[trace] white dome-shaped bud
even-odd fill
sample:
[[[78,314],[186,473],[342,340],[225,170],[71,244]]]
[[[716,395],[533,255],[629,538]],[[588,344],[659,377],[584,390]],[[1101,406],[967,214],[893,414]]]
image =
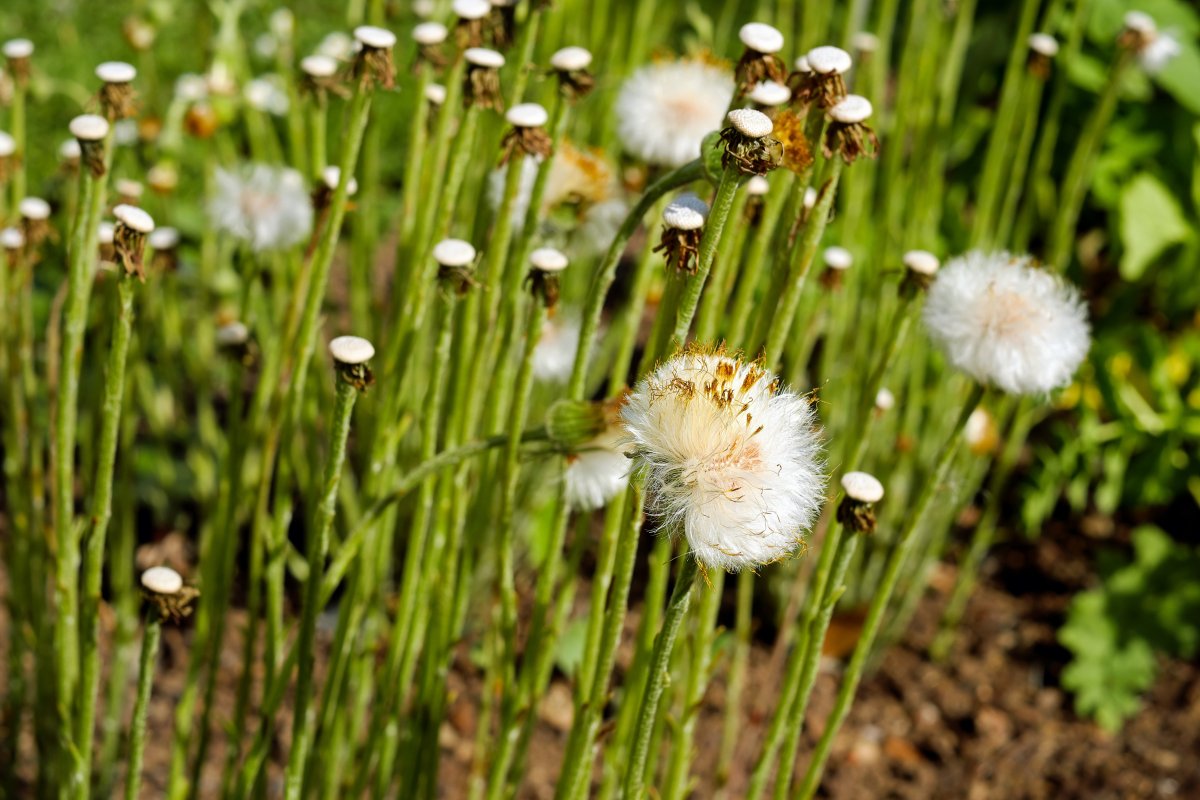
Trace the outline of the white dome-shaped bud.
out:
[[[136,68],[127,62],[110,61],[99,64],[95,70],[96,77],[105,83],[114,84],[125,84],[130,83],[136,78],[137,72]]]
[[[0,230],[0,248],[7,250],[18,250],[24,247],[25,241],[24,235],[20,229],[13,227],[8,227]]]
[[[76,161],[80,159],[82,154],[82,149],[78,140],[73,138],[62,141],[60,145],[58,153],[61,160],[66,161]],[[0,156],[7,155],[0,148]]]
[[[788,102],[791,98],[791,90],[785,85],[769,80],[758,83],[747,96],[750,101],[756,104],[769,107],[779,106]]]
[[[51,213],[51,208],[48,202],[41,198],[35,197],[26,197],[18,203],[18,212],[21,217],[33,221],[42,221],[48,219]]]
[[[857,502],[871,504],[879,502],[884,497],[884,488],[881,482],[874,476],[868,473],[859,471],[851,471],[842,476],[841,483],[847,497]]]
[[[15,153],[16,147],[15,139],[8,133],[0,131],[0,158],[6,158],[11,156]]]
[[[537,103],[521,103],[510,108],[505,115],[507,122],[515,127],[524,127],[528,128],[544,126],[548,120],[548,114],[545,108]]]
[[[222,325],[217,328],[215,336],[216,342],[219,347],[231,347],[243,345],[249,340],[250,334],[248,327],[243,323],[239,321],[232,321]]]
[[[823,254],[824,262],[829,268],[837,270],[845,270],[850,268],[853,264],[853,254],[847,249],[840,246],[830,246],[824,250]]]
[[[418,44],[424,46],[433,46],[443,43],[446,39],[448,35],[448,31],[445,25],[437,22],[422,22],[414,27],[412,33],[413,40]]]
[[[1028,46],[1035,53],[1047,58],[1052,58],[1056,56],[1059,50],[1059,43],[1052,35],[1044,33],[1036,32],[1028,36]]]
[[[910,270],[922,275],[931,276],[936,273],[940,265],[940,261],[933,253],[922,250],[912,250],[905,253],[902,258],[903,265]]]
[[[809,61],[807,55],[803,55],[796,58],[794,65],[796,71],[803,74],[810,74],[814,71]]]
[[[805,191],[804,199],[803,201],[805,209],[810,210],[814,207],[818,198],[818,193],[816,189],[812,187],[808,187]]]
[[[432,252],[433,258],[441,265],[447,267],[465,267],[474,262],[476,257],[476,250],[470,243],[459,239],[444,239],[435,245]]]
[[[394,33],[384,28],[362,24],[354,29],[354,38],[364,47],[380,50],[390,49],[395,46],[397,39]]]
[[[112,222],[105,220],[101,220],[97,226],[97,241],[99,245],[112,245],[115,238],[115,226]]]
[[[559,250],[549,247],[542,247],[534,250],[530,255],[530,262],[533,267],[543,272],[556,273],[564,271],[569,263],[567,256]]]
[[[107,136],[110,128],[109,123],[105,118],[97,115],[86,114],[77,116],[70,121],[69,126],[70,133],[78,140],[84,142],[100,141]]]
[[[300,69],[307,76],[319,79],[332,77],[338,72],[339,62],[333,57],[321,54],[305,56],[300,62]]]
[[[341,174],[340,168],[335,165],[328,165],[322,171],[322,180],[326,187],[331,191],[335,191],[340,182]],[[358,187],[356,180],[352,175],[348,181],[347,190],[347,195],[352,196],[356,194]]]
[[[126,204],[120,204],[113,209],[113,213],[119,223],[141,234],[147,234],[153,231],[155,227],[153,219],[149,213],[138,207]]]
[[[880,411],[887,411],[892,409],[895,405],[895,396],[888,388],[882,388],[878,390],[875,399],[875,408]]]
[[[430,83],[425,88],[425,97],[427,101],[436,105],[440,105],[445,102],[447,94],[447,90],[445,86],[437,83]]]
[[[147,244],[153,249],[157,251],[167,251],[175,249],[180,244],[181,236],[177,229],[173,227],[165,226],[156,228],[150,234],[147,239]]]
[[[31,57],[34,51],[34,43],[28,39],[22,38],[7,40],[3,46],[3,53],[6,58],[11,59],[25,59]]]
[[[1123,21],[1126,29],[1139,34],[1149,36],[1157,32],[1157,25],[1154,19],[1150,15],[1138,10],[1131,10],[1125,14]]]
[[[474,47],[467,49],[464,53],[464,57],[467,62],[473,66],[494,69],[499,69],[503,67],[505,63],[505,57],[497,51],[491,49],[478,47]]]
[[[487,16],[490,12],[491,8],[490,3],[485,0],[454,0],[452,6],[452,10],[455,16],[462,20],[480,20]]]
[[[742,26],[739,31],[739,39],[747,48],[763,54],[774,54],[784,47],[784,36],[779,30],[772,26],[764,23],[752,22]]]
[[[553,68],[560,71],[576,71],[588,68],[592,64],[593,56],[589,50],[578,46],[568,46],[557,51],[550,57],[550,63]]]
[[[333,339],[329,344],[330,353],[336,362],[348,366],[363,364],[375,356],[375,349],[371,342],[364,338],[355,336],[340,336]]]
[[[814,48],[807,53],[807,61],[813,72],[824,75],[831,74],[844,74],[851,69],[853,62],[851,55],[839,47],[826,45]]]
[[[765,113],[752,109],[733,109],[727,115],[727,120],[732,127],[744,136],[757,139],[767,136],[773,131],[774,126],[772,120]]]
[[[143,572],[140,579],[142,585],[147,591],[160,595],[175,595],[183,589],[183,580],[181,575],[172,568],[164,566],[155,566]]]
[[[679,230],[696,230],[702,228],[706,221],[709,211],[709,205],[693,193],[686,193],[678,197],[666,206],[663,212],[663,222],[667,227]]]
[[[753,196],[762,196],[767,194],[770,188],[769,182],[764,176],[756,175],[750,178],[746,184],[746,190],[748,195]]]
[[[863,96],[851,94],[844,97],[828,109],[827,113],[830,119],[836,122],[846,124],[864,123],[873,113],[873,108],[871,102]]]
[[[852,35],[851,40],[851,46],[860,53],[873,53],[877,51],[880,43],[878,38],[875,34],[865,31],[859,31]]]

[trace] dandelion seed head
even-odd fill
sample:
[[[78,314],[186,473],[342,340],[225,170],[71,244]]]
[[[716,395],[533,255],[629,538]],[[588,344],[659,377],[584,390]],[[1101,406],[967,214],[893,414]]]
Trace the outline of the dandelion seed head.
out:
[[[1178,56],[1182,51],[1181,46],[1176,38],[1171,34],[1163,32],[1158,32],[1149,43],[1138,51],[1137,58],[1143,70],[1152,75],[1156,74],[1166,67],[1168,63]]]
[[[51,212],[51,208],[48,202],[42,198],[29,196],[22,199],[18,205],[18,213],[22,218],[33,221],[43,221],[49,218]]]
[[[543,272],[556,273],[564,271],[569,264],[568,257],[558,249],[550,247],[542,247],[532,251],[530,255],[530,262],[533,267]]]
[[[743,25],[739,31],[739,38],[744,46],[751,50],[765,54],[773,54],[781,50],[784,45],[784,36],[778,29],[765,23],[751,22]]]
[[[541,334],[532,356],[532,371],[536,380],[547,383],[564,383],[569,378],[573,368],[580,337],[580,324],[578,318],[565,314],[559,314],[543,323]]]
[[[444,239],[435,245],[432,252],[434,260],[439,264],[446,267],[464,267],[474,263],[476,256],[475,248],[468,242],[458,239]]]
[[[593,61],[593,55],[589,50],[578,46],[570,46],[559,49],[550,57],[550,65],[558,71],[571,72],[587,69]]]
[[[808,59],[807,55],[801,55],[795,60],[794,65],[796,71],[805,74],[811,74],[813,69]]]
[[[770,117],[758,110],[742,108],[729,111],[727,115],[727,120],[731,126],[743,136],[754,139],[760,139],[770,134],[774,126]]]
[[[830,119],[836,122],[844,124],[853,124],[865,122],[873,114],[873,108],[871,102],[863,96],[851,94],[842,98],[827,110],[827,114]]]
[[[627,486],[631,468],[630,461],[622,450],[624,433],[620,425],[610,425],[604,432],[568,456],[564,475],[566,499],[572,509],[579,511],[591,511],[605,506]]]
[[[758,83],[747,95],[747,99],[758,105],[766,107],[772,107],[784,105],[791,99],[791,91],[786,85],[769,80]]]
[[[313,78],[330,78],[337,73],[339,66],[338,61],[329,55],[314,54],[302,58],[300,62],[300,69],[306,75]]]
[[[888,388],[882,388],[878,390],[874,403],[877,410],[885,412],[895,407],[895,395]]]
[[[448,29],[441,23],[429,21],[420,23],[413,28],[412,35],[413,40],[418,44],[424,46],[434,46],[443,43],[448,36]]]
[[[846,51],[838,47],[826,45],[814,48],[807,53],[807,64],[813,72],[823,75],[836,74],[843,74],[849,71],[853,64],[852,56]]]
[[[341,171],[339,167],[335,165],[328,165],[322,171],[322,181],[330,191],[335,191],[340,183],[341,175]],[[358,187],[357,180],[351,175],[347,185],[347,195],[352,196],[356,194]]]
[[[480,20],[485,18],[489,14],[491,7],[490,3],[485,0],[454,0],[452,7],[453,14],[458,18],[464,20]]]
[[[26,59],[31,57],[35,49],[32,41],[24,38],[8,39],[3,46],[3,53],[6,58],[14,60],[21,59]]]
[[[129,84],[136,78],[137,71],[134,66],[125,62],[112,61],[99,64],[95,69],[95,76],[106,84]]]
[[[150,568],[143,572],[140,578],[141,584],[147,591],[160,595],[173,595],[179,593],[183,588],[183,580],[181,575],[173,569],[165,566],[157,566]]]
[[[82,149],[77,139],[71,138],[60,143],[58,154],[61,160],[67,162],[77,162],[82,156]],[[0,147],[0,157],[6,155]]]
[[[102,116],[86,114],[74,117],[69,124],[70,133],[80,142],[93,142],[103,140],[108,134],[110,126],[108,121]]]
[[[868,473],[860,471],[852,471],[844,474],[841,480],[841,485],[847,497],[858,502],[873,504],[878,502],[884,497],[884,488],[881,482],[874,476]]]
[[[118,223],[135,231],[142,234],[150,234],[155,228],[155,224],[151,215],[139,207],[127,204],[119,204],[113,210],[113,214]]]
[[[670,167],[677,167],[699,156],[702,142],[707,134],[720,128],[734,91],[733,77],[724,69],[697,60],[680,60],[656,63],[640,68],[621,87],[615,107],[618,124],[618,135],[626,151],[645,162]]]
[[[921,275],[931,276],[936,273],[940,265],[940,261],[933,253],[923,250],[911,250],[904,253],[902,260],[905,267]]]
[[[215,191],[208,203],[209,217],[219,230],[249,244],[257,252],[291,247],[304,240],[311,231],[313,212],[303,178],[297,171],[263,164],[250,164],[236,170],[216,169]]]
[[[537,103],[521,103],[511,107],[506,113],[506,121],[515,127],[524,127],[528,128],[544,126],[548,120],[548,114],[545,108]]]
[[[825,249],[823,253],[823,258],[825,263],[829,268],[837,270],[848,270],[853,264],[853,254],[847,249],[840,246],[832,246]]]
[[[0,248],[11,251],[19,250],[23,248],[25,244],[25,237],[21,230],[15,227],[7,227],[0,230]]]
[[[1047,58],[1052,58],[1056,56],[1059,50],[1059,43],[1052,35],[1039,32],[1034,32],[1028,38],[1028,45],[1031,51]]]
[[[999,442],[999,434],[994,418],[984,407],[978,407],[969,416],[963,432],[963,437],[970,450],[977,455],[983,455],[993,451]]]
[[[1014,394],[1044,394],[1067,385],[1090,348],[1090,333],[1086,308],[1075,288],[1057,276],[1030,265],[1028,257],[1015,258],[1006,253],[971,251],[940,268],[926,294],[924,313],[925,328],[952,365],[981,382]]]
[[[815,519],[821,505],[825,481],[817,423],[809,400],[779,386],[777,377],[761,367],[724,354],[696,349],[682,353],[659,367],[634,389],[621,411],[634,466],[645,475],[649,508],[669,534],[683,533],[698,561],[707,566],[733,571],[756,568],[793,554]]]
[[[381,27],[366,25],[362,25],[354,28],[354,39],[364,47],[380,50],[392,49],[397,41],[396,35],[391,31]]]
[[[428,83],[425,89],[425,97],[428,102],[439,106],[445,102],[447,94],[447,90],[444,85],[435,83]]]
[[[662,214],[664,226],[678,230],[696,230],[702,228],[705,223],[710,209],[708,205],[696,195],[689,192],[680,195],[667,205]]]
[[[332,339],[329,344],[330,354],[337,363],[349,366],[364,364],[375,356],[375,349],[372,343],[365,338],[349,335],[344,335]]]
[[[488,48],[476,47],[466,49],[464,56],[466,62],[474,66],[490,69],[499,69],[503,67],[505,63],[505,57],[497,51]]]

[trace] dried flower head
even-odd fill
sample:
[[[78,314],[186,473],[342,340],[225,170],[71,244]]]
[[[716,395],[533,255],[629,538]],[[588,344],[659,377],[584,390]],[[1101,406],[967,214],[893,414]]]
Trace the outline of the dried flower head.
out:
[[[4,44],[2,50],[7,62],[9,71],[18,84],[23,84],[28,81],[30,61],[35,48],[33,42],[24,38],[8,39]]]
[[[156,607],[161,618],[177,623],[191,614],[193,601],[200,595],[198,590],[185,584],[181,575],[172,568],[164,566],[149,567],[140,578],[144,595],[149,602]]]
[[[720,128],[733,94],[733,81],[725,70],[703,61],[680,60],[655,63],[638,69],[621,87],[615,106],[618,134],[625,151],[646,162],[667,167],[677,167],[699,156],[703,139],[709,133]]]
[[[769,80],[757,83],[747,95],[747,99],[754,105],[756,109],[762,111],[785,105],[791,100],[791,91],[785,84]]]
[[[990,413],[984,407],[976,407],[969,416],[963,432],[963,438],[971,452],[976,455],[988,455],[995,452],[999,444],[999,432],[996,422]]]
[[[739,32],[739,37],[745,48],[735,70],[736,79],[740,93],[749,93],[756,85],[765,80],[784,82],[786,75],[786,67],[776,54],[784,47],[784,36],[778,29],[763,23],[752,22],[742,26]]]
[[[550,63],[552,70],[558,75],[560,90],[568,99],[578,99],[590,93],[594,87],[595,81],[589,70],[593,58],[591,52],[580,46],[568,46],[557,51],[551,56]]]
[[[530,270],[527,279],[534,294],[539,297],[546,307],[553,310],[557,304],[559,297],[559,276],[569,265],[569,258],[558,249],[550,247],[540,247],[530,253]]]
[[[442,52],[442,46],[450,33],[444,24],[428,21],[417,24],[412,31],[412,37],[418,48],[418,59],[437,66],[445,65],[446,59]]]
[[[677,272],[695,275],[698,269],[699,249],[702,236],[702,230],[709,212],[709,205],[694,194],[689,192],[681,195],[667,205],[663,212],[663,228],[660,244],[654,248],[654,252],[664,252],[667,267]]]
[[[1035,32],[1028,37],[1029,54],[1027,65],[1030,73],[1040,78],[1045,79],[1049,77],[1051,70],[1051,64],[1059,49],[1058,41],[1050,34]]]
[[[734,109],[727,114],[729,125],[721,131],[721,140],[725,145],[722,157],[722,166],[727,169],[731,164],[744,175],[763,175],[780,165],[783,157],[783,144],[770,136],[773,130],[773,122],[768,116],[759,111],[751,109]]]
[[[804,119],[791,111],[785,110],[775,114],[772,135],[782,146],[782,157],[781,166],[796,174],[802,174],[813,162],[811,147],[804,131],[805,126]]]
[[[884,487],[876,477],[866,472],[852,471],[845,474],[841,480],[844,496],[837,513],[838,521],[849,529],[859,533],[873,533],[876,528],[876,519],[873,506],[884,497]]]
[[[491,4],[486,0],[454,0],[452,10],[457,20],[455,29],[456,41],[460,49],[480,47],[484,42],[484,35],[486,27],[486,22],[491,10]]]
[[[506,114],[506,120],[512,127],[505,135],[502,141],[502,154],[500,164],[506,164],[515,153],[532,156],[540,160],[549,156],[553,145],[552,141],[544,126],[548,120],[548,114],[542,105],[535,103],[523,103],[513,106]]]
[[[123,204],[115,207],[113,213],[116,220],[113,236],[114,249],[117,261],[124,269],[124,275],[135,276],[141,281],[145,279],[143,261],[146,238],[156,228],[153,219],[145,210],[132,205]]]
[[[135,94],[131,84],[138,73],[133,65],[123,62],[104,62],[96,67],[95,73],[102,83],[98,98],[103,113],[109,120],[125,119],[135,115]]]
[[[505,57],[497,51],[485,48],[475,47],[468,49],[464,54],[466,65],[463,89],[463,106],[474,106],[502,111],[503,107],[499,71],[505,64]]]
[[[789,78],[788,82],[793,91],[794,101],[800,105],[814,104],[820,110],[828,109],[846,95],[846,87],[843,75],[852,68],[853,60],[849,53],[839,47],[831,46],[820,46],[809,51],[802,64],[798,61],[797,69]]]
[[[256,252],[293,247],[308,236],[312,226],[313,210],[302,176],[295,170],[260,164],[252,164],[233,171],[221,169],[216,170],[216,189],[208,204],[209,218],[218,229],[246,243]]]
[[[1142,11],[1130,11],[1125,16],[1123,29],[1118,39],[1119,45],[1134,53],[1142,69],[1149,74],[1156,74],[1183,51],[1174,35],[1159,30],[1154,19]]]
[[[878,139],[873,130],[866,123],[873,111],[870,101],[860,95],[847,95],[839,100],[827,110],[828,125],[823,150],[824,155],[829,158],[838,153],[846,163],[850,163],[865,155],[874,158],[878,151]]]
[[[351,384],[361,392],[373,383],[373,375],[368,363],[375,356],[375,348],[369,340],[356,336],[345,335],[333,338],[329,344],[329,352],[335,363],[339,379]]]
[[[952,365],[984,384],[1015,394],[1043,394],[1068,384],[1091,346],[1087,310],[1076,289],[1056,275],[1032,266],[1028,257],[1015,258],[1006,253],[971,251],[940,268],[925,297],[924,318],[926,329]]]
[[[934,254],[924,250],[911,250],[904,253],[902,260],[905,270],[905,277],[902,284],[903,290],[911,296],[921,291],[927,290],[940,266],[940,261]]]
[[[360,47],[354,61],[353,74],[356,80],[375,84],[385,89],[392,89],[395,85],[395,69],[392,58],[392,51],[396,43],[396,35],[389,30],[375,26],[363,25],[354,29],[354,38]]]
[[[444,239],[436,244],[432,251],[432,256],[439,266],[437,277],[440,284],[461,295],[465,293],[476,284],[473,275],[476,250],[470,243],[459,239]]]
[[[110,124],[105,118],[97,115],[80,115],[72,119],[69,125],[69,130],[79,144],[81,153],[81,158],[95,178],[105,175],[106,167],[104,153],[104,141],[110,132]]]
[[[606,425],[602,432],[568,454],[564,474],[566,499],[571,508],[578,511],[591,511],[605,506],[628,485],[631,464],[621,448],[625,434],[617,415],[620,406],[610,405],[605,409]]]
[[[793,554],[814,521],[823,499],[824,481],[819,428],[808,399],[781,388],[775,375],[754,363],[746,363],[719,350],[689,349],[658,368],[634,389],[621,411],[635,468],[645,476],[650,511],[659,518],[668,534],[684,534],[696,558],[705,566],[729,570],[754,569]]]

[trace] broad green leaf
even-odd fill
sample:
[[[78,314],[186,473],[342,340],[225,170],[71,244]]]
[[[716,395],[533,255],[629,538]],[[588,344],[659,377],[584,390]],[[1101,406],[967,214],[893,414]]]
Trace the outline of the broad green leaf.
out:
[[[1125,188],[1120,198],[1120,235],[1124,250],[1120,264],[1120,274],[1127,280],[1138,280],[1153,260],[1171,246],[1187,240],[1190,230],[1177,201],[1158,179],[1146,172],[1134,178]]]

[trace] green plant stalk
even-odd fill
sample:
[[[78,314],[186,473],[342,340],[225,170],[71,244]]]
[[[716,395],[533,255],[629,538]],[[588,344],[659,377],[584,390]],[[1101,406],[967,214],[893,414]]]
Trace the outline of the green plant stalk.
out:
[[[754,574],[747,570],[738,574],[735,620],[735,645],[727,677],[726,710],[722,733],[721,746],[716,769],[717,786],[723,789],[728,780],[732,764],[736,755],[741,718],[741,706],[751,648],[751,629],[753,621]]]
[[[27,146],[26,113],[28,89],[27,79],[13,79],[12,94],[9,109],[9,132],[13,139],[15,146],[13,154],[9,159],[9,181],[11,192],[11,204],[14,209],[26,197],[26,166]]]
[[[676,636],[689,605],[692,587],[700,573],[699,562],[689,553],[685,553],[664,615],[661,629],[655,639],[654,650],[651,658],[649,678],[640,706],[640,711],[631,749],[631,756],[625,770],[623,796],[627,798],[641,798],[643,794],[645,775],[651,735],[653,730],[659,704],[667,679]]]
[[[745,339],[754,331],[749,319],[756,307],[756,294],[761,283],[771,281],[771,269],[764,269],[766,253],[775,238],[794,186],[798,178],[788,171],[785,181],[777,181],[764,200],[762,213],[746,256],[739,270],[739,279],[733,295],[732,312],[725,331],[725,340],[735,347],[747,347],[751,344]],[[805,188],[799,188],[801,202]]]
[[[425,97],[425,92],[431,81],[431,65],[421,58],[416,64],[416,84],[413,91],[415,102],[411,114],[401,192],[400,243],[397,253],[397,263],[400,269],[405,270],[405,275],[409,275],[408,255],[405,245],[410,241],[418,216],[416,208],[421,189],[421,174],[424,157],[427,151],[429,104]],[[408,285],[404,280],[400,285]]]
[[[855,650],[847,667],[834,705],[803,780],[795,796],[804,800],[809,800],[816,791],[834,738],[848,713],[888,605],[899,578],[900,569],[919,529],[932,508],[940,487],[945,481],[957,450],[958,439],[970,415],[978,405],[984,393],[984,387],[975,383],[958,416],[949,441],[941,450],[929,480],[924,484],[893,546],[878,588],[871,601]]]
[[[323,180],[322,174],[326,165],[327,153],[327,110],[328,102],[324,90],[318,90],[309,104],[309,127],[310,131],[309,140],[310,151],[309,155],[310,173],[311,178],[319,185]]]
[[[592,761],[592,749],[599,733],[609,682],[627,610],[628,598],[637,552],[637,544],[643,521],[644,496],[643,487],[637,481],[626,494],[627,514],[615,547],[616,559],[610,598],[604,612],[604,622],[588,692],[582,706],[577,706],[554,800],[564,800],[581,796],[585,790]]]
[[[134,709],[131,724],[128,763],[125,792],[125,800],[137,800],[139,794],[146,735],[146,723],[155,667],[161,634],[161,621],[156,609],[148,614],[145,627],[139,662],[139,671]]]
[[[298,638],[297,675],[292,732],[292,745],[285,775],[285,797],[289,800],[298,800],[303,794],[304,767],[311,730],[307,718],[308,706],[313,692],[314,646],[317,615],[320,610],[322,577],[329,548],[330,535],[337,506],[338,489],[344,464],[353,408],[359,391],[346,375],[339,375],[336,401],[331,424],[329,456],[323,480],[323,493],[315,514],[308,544],[308,572]]]
[[[94,480],[91,528],[84,554],[84,592],[81,602],[81,665],[80,694],[76,701],[75,759],[70,781],[76,797],[87,798],[90,791],[90,770],[96,703],[100,675],[99,652],[99,607],[107,531],[112,512],[114,474],[124,392],[126,361],[132,334],[136,277],[124,274],[118,279],[117,299],[102,402],[100,442]]]
[[[655,267],[662,262],[653,251],[662,224],[651,224],[646,230],[646,240],[635,269],[628,301],[617,310],[609,328],[609,335],[617,342],[609,369],[608,394],[614,396],[627,385],[634,352],[644,314],[647,294],[656,273]],[[654,217],[661,217],[661,213],[656,213]]]
[[[839,543],[831,574],[822,591],[805,609],[804,635],[792,656],[802,664],[797,685],[784,716],[789,724],[782,748],[782,755],[776,779],[774,797],[780,800],[787,797],[793,776],[795,759],[804,725],[808,703],[817,677],[825,636],[839,600],[845,591],[844,581],[858,543],[859,535],[851,531],[849,536],[838,536]]]
[[[701,342],[711,342],[716,338],[720,320],[724,316],[723,310],[731,299],[732,284],[736,276],[736,267],[740,260],[737,256],[741,250],[742,238],[745,229],[741,223],[723,227],[710,274],[708,291],[703,293],[696,319],[695,340]],[[744,219],[746,205],[748,201],[748,194],[744,192],[735,198],[729,217],[735,220]]]
[[[829,174],[808,217],[798,249],[796,258],[790,269],[784,290],[768,323],[768,332],[765,350],[765,362],[768,368],[774,369],[782,354],[806,281],[826,226],[836,194],[839,180],[844,164],[843,160],[835,155],[829,166]]]
[[[683,695],[683,708],[677,724],[667,774],[666,786],[662,795],[665,800],[682,800],[687,794],[690,766],[695,755],[693,746],[696,726],[703,698],[708,685],[715,636],[717,631],[717,615],[722,601],[725,573],[719,570],[712,578],[711,585],[704,587],[692,635],[691,661],[688,665],[687,680]],[[734,708],[734,716],[741,709]]]
[[[672,349],[682,346],[685,342],[702,293],[707,282],[718,247],[721,242],[724,229],[732,208],[741,177],[739,170],[732,164],[723,168],[701,241],[697,271],[686,283],[681,297],[672,338]]]
[[[1117,105],[1123,73],[1131,62],[1130,54],[1122,50],[1113,66],[1106,84],[1078,139],[1061,186],[1058,206],[1049,234],[1046,263],[1053,269],[1066,272],[1076,234],[1076,227],[1089,186],[1092,171],[1104,137]]]

